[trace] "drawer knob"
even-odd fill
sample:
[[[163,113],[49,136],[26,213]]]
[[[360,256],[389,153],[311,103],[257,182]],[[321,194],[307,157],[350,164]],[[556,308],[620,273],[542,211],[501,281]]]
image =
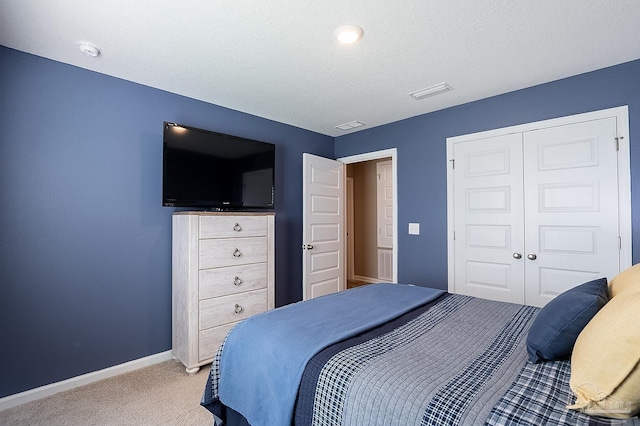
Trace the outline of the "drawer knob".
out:
[[[233,282],[234,285],[237,286],[241,284],[242,282],[242,280],[237,276],[235,276],[235,278]]]
[[[237,258],[241,257],[242,255],[242,254],[239,249],[236,248],[233,253],[233,256]]]
[[[238,314],[242,313],[244,309],[243,308],[241,305],[237,304],[235,304],[235,308],[234,311],[237,315]]]
[[[242,228],[239,224],[240,223],[235,223],[234,227],[233,228],[234,231],[239,232],[243,229]]]

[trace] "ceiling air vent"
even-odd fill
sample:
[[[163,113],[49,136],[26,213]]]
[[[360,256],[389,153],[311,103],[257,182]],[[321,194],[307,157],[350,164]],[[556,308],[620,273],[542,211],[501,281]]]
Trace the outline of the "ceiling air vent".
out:
[[[431,86],[427,88],[416,91],[408,94],[414,99],[419,100],[442,93],[447,92],[454,89],[445,82],[439,84]]]
[[[357,121],[354,121],[346,123],[336,126],[334,126],[338,129],[346,131],[349,130],[359,127],[363,126],[365,124],[364,123]]]

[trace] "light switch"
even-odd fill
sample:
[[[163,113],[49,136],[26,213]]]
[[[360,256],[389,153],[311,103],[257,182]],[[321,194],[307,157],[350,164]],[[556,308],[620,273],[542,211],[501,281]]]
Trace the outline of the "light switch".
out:
[[[419,235],[420,233],[420,224],[418,223],[409,223],[408,230],[409,235]]]

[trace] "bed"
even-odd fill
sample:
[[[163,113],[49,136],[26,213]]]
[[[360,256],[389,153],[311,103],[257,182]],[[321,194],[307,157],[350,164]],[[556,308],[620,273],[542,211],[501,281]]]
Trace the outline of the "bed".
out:
[[[487,300],[417,286],[398,284],[373,284],[276,309],[245,320],[229,333],[214,358],[201,404],[213,413],[216,424],[287,425],[536,425],[548,424],[591,425],[639,424],[635,405],[624,404],[625,413],[607,406],[604,417],[598,412],[566,408],[577,403],[571,384],[571,362],[566,355],[554,360],[541,359],[531,363],[532,357],[543,356],[548,347],[532,354],[529,332],[540,314],[540,308]],[[599,306],[588,318],[581,320],[588,322],[603,307]],[[606,280],[604,284],[605,304],[609,299]],[[607,418],[614,411],[613,417],[631,417],[626,419]]]

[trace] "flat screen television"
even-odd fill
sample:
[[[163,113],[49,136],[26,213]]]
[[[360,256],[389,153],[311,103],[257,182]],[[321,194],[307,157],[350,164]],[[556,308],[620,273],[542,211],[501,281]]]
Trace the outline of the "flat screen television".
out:
[[[168,122],[164,122],[163,139],[163,206],[178,207],[189,207],[216,210],[261,210],[274,208],[275,148],[274,144],[239,137]]]

